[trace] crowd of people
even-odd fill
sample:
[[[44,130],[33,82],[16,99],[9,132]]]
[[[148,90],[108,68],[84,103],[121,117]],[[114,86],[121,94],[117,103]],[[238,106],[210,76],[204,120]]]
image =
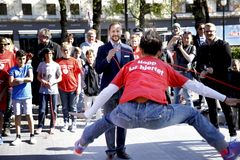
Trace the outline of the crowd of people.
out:
[[[50,114],[49,134],[55,134],[58,107],[62,105],[63,123],[60,132],[77,132],[77,116],[84,117],[88,122],[95,114],[96,122],[85,129],[80,139],[75,144],[75,151],[79,154],[98,136],[105,132],[107,160],[111,160],[116,156],[122,159],[128,159],[132,158],[127,154],[125,143],[128,128],[135,128],[142,127],[152,129],[161,128],[180,123],[187,123],[194,126],[206,141],[220,152],[223,158],[228,160],[231,153],[236,157],[240,154],[240,145],[237,139],[236,126],[240,126],[239,109],[231,109],[233,105],[238,105],[239,91],[235,90],[233,94],[225,83],[231,83],[237,87],[240,79],[240,61],[232,58],[229,44],[216,36],[216,26],[212,23],[200,23],[195,25],[196,35],[182,29],[180,23],[174,23],[172,27],[172,35],[169,40],[167,46],[163,47],[159,34],[153,30],[144,31],[141,27],[134,29],[132,33],[126,31],[123,38],[123,30],[120,22],[112,22],[108,29],[108,42],[104,43],[96,38],[98,33],[93,28],[86,32],[86,41],[74,47],[74,35],[70,33],[66,36],[65,41],[60,45],[51,40],[51,33],[49,29],[43,28],[38,31],[39,44],[34,53],[17,49],[9,38],[0,37],[0,144],[5,143],[2,137],[10,135],[11,115],[15,116],[16,139],[11,144],[15,146],[21,144],[21,116],[26,114],[30,135],[29,144],[37,144],[36,135],[41,133],[45,127],[45,116]],[[231,142],[229,146],[219,131],[217,99],[220,103],[221,109],[225,116]],[[204,99],[208,105],[209,115],[209,120],[202,116],[199,110]],[[38,118],[37,129],[33,119],[32,108],[33,104],[38,106]],[[199,93],[198,103],[194,103],[191,91]],[[133,117],[137,112],[142,113],[137,117]],[[164,119],[170,116],[170,120]],[[154,111],[154,115],[150,114]]]

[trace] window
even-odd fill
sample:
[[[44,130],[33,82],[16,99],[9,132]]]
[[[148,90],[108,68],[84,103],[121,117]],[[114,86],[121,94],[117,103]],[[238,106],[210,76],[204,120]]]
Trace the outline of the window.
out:
[[[54,4],[47,4],[46,8],[47,10],[47,14],[50,15],[56,15],[56,5]]]
[[[22,4],[22,7],[23,15],[32,15],[32,8],[31,4]]]
[[[3,3],[0,3],[0,15],[7,15],[7,5]]]
[[[217,12],[222,12],[223,10],[223,6],[221,4],[221,0],[217,0],[216,6],[217,4],[216,8]],[[227,3],[224,8],[226,10],[224,11],[229,11],[229,0],[227,0]]]
[[[70,11],[72,15],[79,15],[80,13],[79,8],[79,4],[71,4],[70,7]]]

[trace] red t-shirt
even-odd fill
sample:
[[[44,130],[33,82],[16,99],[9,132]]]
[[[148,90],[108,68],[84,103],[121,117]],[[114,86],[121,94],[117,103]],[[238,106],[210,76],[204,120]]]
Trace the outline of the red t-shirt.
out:
[[[116,76],[111,83],[112,83],[120,87],[124,86],[124,91],[119,103],[124,103],[132,100],[139,97],[143,97],[153,101],[158,102],[162,104],[167,104],[165,92],[168,86],[174,87],[181,86],[185,83],[188,79],[174,70],[171,66],[164,62],[154,57],[148,56],[149,57],[144,57],[130,62],[123,67]]]
[[[6,71],[2,70],[0,70],[0,93],[1,95],[4,89],[5,88],[7,87],[8,88],[8,84],[10,83],[8,83],[9,75]],[[9,90],[7,89],[3,95],[2,99],[1,97],[0,100],[0,111],[5,112],[7,107],[7,95],[6,91],[7,93],[8,91]]]
[[[58,83],[58,88],[66,92],[72,92],[77,90],[78,84],[78,76],[81,72],[81,67],[79,62],[74,58],[71,57],[67,59],[63,58],[57,59],[56,62],[60,65],[62,73],[62,81]],[[81,83],[80,81],[79,83]]]
[[[14,53],[7,50],[2,54],[0,52],[0,70],[3,70],[9,72],[10,68],[13,68],[11,67],[15,66],[16,60],[15,55]]]

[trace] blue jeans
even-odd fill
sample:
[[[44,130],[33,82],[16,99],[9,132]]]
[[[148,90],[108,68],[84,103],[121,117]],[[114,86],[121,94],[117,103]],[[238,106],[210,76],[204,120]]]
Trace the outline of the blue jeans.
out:
[[[180,97],[179,93],[182,88],[182,95],[186,101],[186,105],[193,107],[194,107],[192,98],[189,90],[188,90],[184,88],[175,87],[174,90],[174,104],[176,104],[180,103]],[[192,73],[190,72],[182,72],[181,74],[188,78],[192,80],[193,78]]]
[[[194,127],[198,132],[211,146],[215,147],[218,151],[222,151],[224,149],[228,146],[227,142],[224,140],[224,136],[202,115],[195,109],[191,107],[178,104],[167,105],[163,105],[150,101],[144,103],[130,102],[118,105],[111,113],[87,127],[85,129],[80,139],[80,145],[87,145],[92,142],[98,137],[106,131],[112,128],[116,125],[125,128],[137,128],[158,129],[181,123],[186,123]]]
[[[49,102],[50,109],[51,119],[50,124],[50,128],[56,127],[55,126],[55,125],[57,114],[57,101],[58,95],[56,94],[51,95],[49,94],[45,94],[39,93],[39,101],[40,99],[39,107],[38,124],[38,128],[40,128],[44,127],[45,117],[46,117],[46,113],[48,110],[48,104]]]
[[[69,112],[77,112],[77,107],[78,97],[75,91],[73,92],[66,92],[59,89],[59,92],[62,104],[62,110],[64,123],[68,123],[70,118],[71,118],[72,122],[75,122],[76,121],[76,117],[71,115],[70,117]]]

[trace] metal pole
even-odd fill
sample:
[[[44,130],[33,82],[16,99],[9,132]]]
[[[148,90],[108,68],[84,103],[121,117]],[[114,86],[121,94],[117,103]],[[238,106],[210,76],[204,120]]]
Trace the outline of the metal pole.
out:
[[[172,31],[173,21],[173,10],[172,12],[173,4],[173,0],[171,0],[170,6],[171,12],[171,29]]]
[[[128,11],[127,4],[127,0],[124,1],[125,15],[125,30],[128,31]]]
[[[223,29],[223,40],[225,40],[225,5],[223,5],[223,23],[222,21]]]

